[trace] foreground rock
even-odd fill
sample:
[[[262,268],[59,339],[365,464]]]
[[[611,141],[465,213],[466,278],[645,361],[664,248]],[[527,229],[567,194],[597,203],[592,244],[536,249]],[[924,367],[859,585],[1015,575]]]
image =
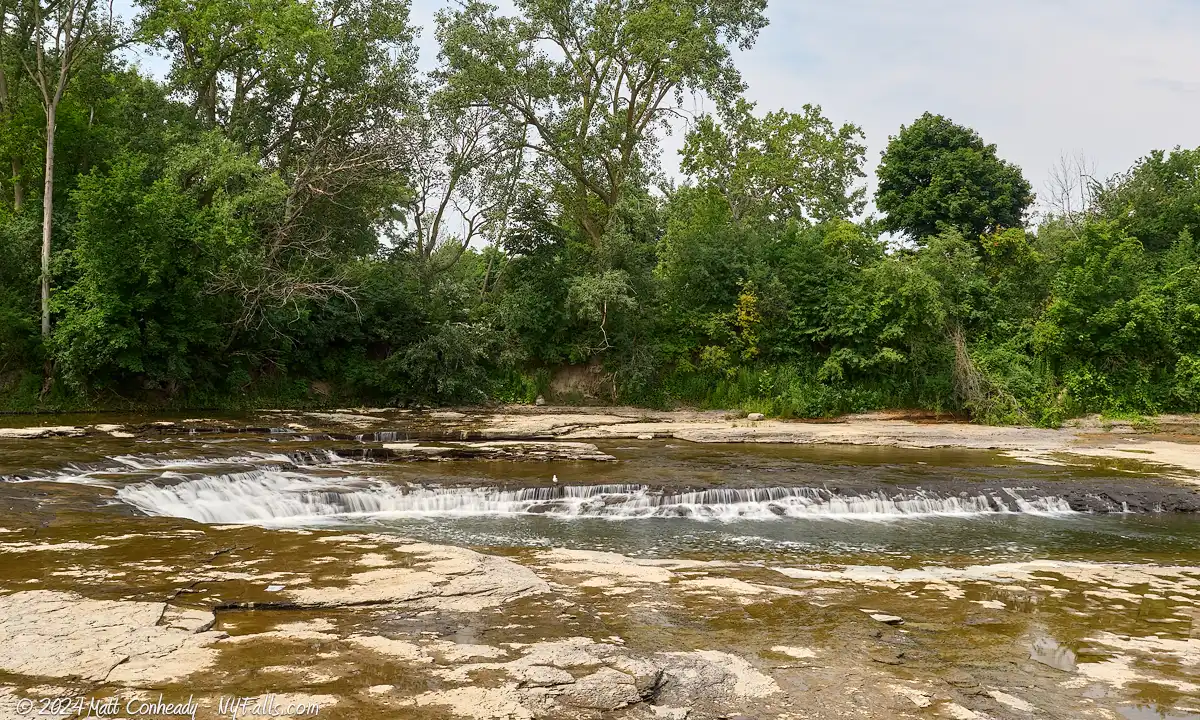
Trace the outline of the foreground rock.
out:
[[[218,654],[209,646],[226,635],[222,632],[206,632],[216,620],[210,612],[171,609],[164,603],[89,600],[73,593],[38,590],[0,596],[0,671],[23,675],[64,678],[129,685],[158,683],[177,679],[212,666]]]
[[[777,683],[738,656],[718,651],[637,654],[613,643],[596,642],[588,638],[572,638],[568,640],[516,646],[522,657],[504,663],[475,663],[438,671],[443,679],[453,682],[469,682],[478,675],[500,672],[510,679],[490,692],[493,697],[506,697],[511,704],[524,709],[527,717],[560,716],[572,709],[614,711],[647,701],[656,706],[735,706],[746,701],[767,698],[781,691]],[[419,706],[440,704],[454,707],[478,691],[471,685],[460,690],[428,693],[408,701]],[[467,716],[484,717],[489,715],[467,712]]]
[[[418,606],[465,612],[471,612],[550,592],[549,585],[529,569],[503,558],[485,555],[463,548],[416,543],[396,545],[392,551],[412,555],[417,562],[415,567],[385,567],[354,573],[332,584],[298,588],[284,593],[299,607],[314,608],[408,603]],[[372,564],[389,564],[388,557],[373,555]]]
[[[217,718],[219,696],[280,697],[319,704],[322,718],[390,717],[405,720],[568,720],[750,717],[762,720],[959,717],[1003,719],[1038,717],[1118,720],[1117,707],[1152,700],[1179,713],[1200,711],[1193,699],[1200,690],[1200,639],[1193,630],[1200,610],[1200,566],[1046,561],[911,567],[804,564],[801,556],[762,561],[635,558],[615,553],[557,548],[497,555],[373,534],[216,527],[130,517],[72,552],[8,552],[0,577],[0,719],[16,700],[82,692],[178,701],[195,694],[201,718]],[[9,528],[1,544],[73,542],[68,529]]]

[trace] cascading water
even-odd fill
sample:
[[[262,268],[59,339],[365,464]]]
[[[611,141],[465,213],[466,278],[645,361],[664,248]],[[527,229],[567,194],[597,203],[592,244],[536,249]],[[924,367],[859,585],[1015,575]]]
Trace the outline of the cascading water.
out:
[[[116,497],[148,514],[179,517],[212,523],[299,524],[360,518],[397,518],[543,515],[558,518],[601,518],[615,520],[646,518],[686,518],[700,520],[764,520],[780,518],[867,520],[1019,513],[1047,516],[1072,512],[1066,501],[1057,497],[1027,496],[1016,488],[945,496],[918,490],[838,492],[822,487],[784,487],[745,489],[713,489],[679,493],[659,492],[643,485],[592,485],[537,487],[509,490],[492,487],[454,488],[401,486],[359,477],[320,478],[293,471],[263,469],[240,473],[184,480],[166,485],[149,481],[120,487]]]

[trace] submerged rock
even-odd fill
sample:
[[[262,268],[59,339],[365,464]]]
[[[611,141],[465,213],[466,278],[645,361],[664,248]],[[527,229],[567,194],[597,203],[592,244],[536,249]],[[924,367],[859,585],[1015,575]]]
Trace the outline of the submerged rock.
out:
[[[291,589],[286,592],[298,607],[326,607],[412,603],[429,608],[470,612],[501,605],[520,598],[550,592],[550,586],[531,570],[504,558],[482,554],[463,548],[415,543],[396,547],[395,552],[415,555],[418,568],[386,567],[353,574],[334,585]]]

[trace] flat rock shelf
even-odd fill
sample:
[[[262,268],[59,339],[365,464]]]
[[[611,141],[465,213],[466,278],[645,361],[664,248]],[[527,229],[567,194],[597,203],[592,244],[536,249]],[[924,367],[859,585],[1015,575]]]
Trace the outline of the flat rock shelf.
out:
[[[543,408],[420,412],[374,409],[196,418],[71,417],[0,428],[0,719],[23,717],[29,702],[59,696],[196,702],[198,718],[229,717],[222,697],[254,698],[322,718],[615,719],[975,718],[1200,718],[1200,491],[1190,418],[1175,418],[1150,432],[1086,423],[1060,430],[996,429],[875,416],[832,423],[795,423],[692,413]]]

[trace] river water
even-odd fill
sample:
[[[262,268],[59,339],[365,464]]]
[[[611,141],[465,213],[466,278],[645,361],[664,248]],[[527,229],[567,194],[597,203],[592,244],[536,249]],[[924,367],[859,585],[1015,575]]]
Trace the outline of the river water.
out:
[[[816,561],[876,555],[917,562],[932,559],[1019,561],[1036,558],[1185,563],[1200,559],[1200,517],[1156,511],[1152,498],[1135,512],[1120,498],[1150,482],[1142,472],[1028,464],[979,451],[805,446],[710,446],[668,441],[612,441],[599,446],[616,461],[596,462],[470,460],[410,462],[364,459],[364,451],[395,439],[388,432],[349,442],[310,432],[270,431],[200,433],[165,427],[126,438],[102,433],[81,437],[1,440],[0,467],[4,495],[15,498],[47,494],[102,517],[113,513],[182,518],[208,524],[255,524],[271,527],[339,527],[380,530],[433,541],[481,547],[564,547],[605,550],[643,556],[801,554]],[[1072,509],[1071,497],[1082,496],[1098,511]]]
[[[383,450],[411,439],[409,432],[274,428],[240,418],[185,422],[87,418],[88,431],[74,436],[0,437],[0,499],[10,528],[70,524],[73,542],[171,520],[175,527],[246,525],[272,530],[333,529],[389,534],[513,555],[556,548],[610,552],[633,558],[720,560],[751,568],[857,566],[894,568],[977,567],[1045,561],[1193,568],[1200,565],[1200,515],[1167,511],[1195,490],[1144,467],[1038,465],[989,452],[829,446],[701,445],[669,440],[615,440],[596,443],[611,461],[412,459],[412,452],[396,457]],[[1151,689],[1125,693],[1137,701],[1116,703],[1122,718],[1200,718],[1177,708],[1181,694]],[[1028,658],[1044,666],[1074,672],[1074,651],[1058,645],[1050,631],[1032,640]],[[1087,605],[1041,611],[1034,625],[1079,624]],[[1185,660],[1176,670],[1184,688],[1197,678]],[[1077,642],[1103,624],[1074,630]],[[967,595],[971,602],[994,603],[990,595]],[[1200,629],[1168,628],[1195,638]],[[84,427],[68,417],[62,424]]]

